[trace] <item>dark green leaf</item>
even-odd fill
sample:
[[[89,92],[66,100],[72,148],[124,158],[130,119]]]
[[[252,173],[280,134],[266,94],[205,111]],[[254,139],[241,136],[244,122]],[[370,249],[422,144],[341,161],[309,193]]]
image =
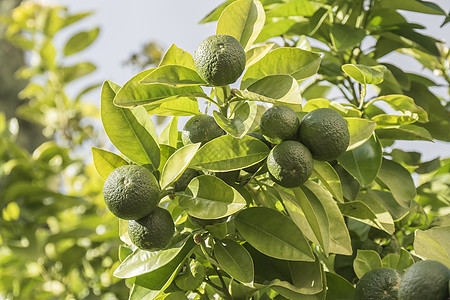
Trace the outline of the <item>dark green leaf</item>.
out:
[[[344,278],[337,274],[329,272],[326,272],[327,291],[326,298],[328,300],[340,300],[353,299],[355,291],[354,286]]]
[[[222,268],[226,272],[232,277],[237,280],[244,283],[249,283],[253,282],[254,278],[254,267],[252,258],[246,249],[240,244],[230,239],[226,239],[221,241],[215,241],[214,246],[214,254],[217,260]]]
[[[396,125],[394,126],[388,126],[377,129],[376,132],[377,136],[381,139],[392,140],[419,140],[434,141],[434,140],[429,131],[425,128],[414,125]]]

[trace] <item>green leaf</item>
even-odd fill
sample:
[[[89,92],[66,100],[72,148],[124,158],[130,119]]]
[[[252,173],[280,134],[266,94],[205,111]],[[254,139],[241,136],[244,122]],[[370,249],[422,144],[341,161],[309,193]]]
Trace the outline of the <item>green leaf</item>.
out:
[[[280,196],[282,196],[283,200],[289,200],[284,202],[294,222],[300,216],[294,216],[292,215],[300,212],[305,218],[314,236],[313,241],[316,241],[322,248],[324,252],[328,254],[329,250],[329,239],[330,229],[328,219],[324,208],[319,200],[309,189],[301,188],[291,189],[295,196],[295,197],[283,196],[283,192],[280,191]],[[298,226],[301,230],[302,227]]]
[[[450,241],[448,237],[450,236],[450,226],[445,226],[441,227],[436,227],[426,230],[415,230],[414,247],[415,253],[421,257],[425,259],[436,260],[444,264],[450,268]]]
[[[367,35],[365,30],[361,28],[356,28],[347,24],[343,24],[335,23],[331,28],[331,32],[332,42],[334,46],[337,50],[341,51],[358,46]]]
[[[400,248],[400,254],[392,253],[390,253],[384,257],[383,257],[382,261],[383,267],[392,268],[398,270],[403,273],[403,272],[413,264],[414,264],[414,260],[411,255],[408,251],[402,248],[401,250]]]
[[[270,75],[258,80],[249,86],[246,91],[238,90],[233,90],[234,94],[241,98],[254,101],[260,101],[270,103],[284,103],[301,105],[302,101],[299,84],[297,82],[291,75]]]
[[[196,143],[187,145],[179,149],[173,154],[169,157],[162,171],[161,175],[160,184],[162,189],[164,189],[169,185],[176,181],[186,169],[199,148],[201,143]]]
[[[315,259],[308,243],[299,229],[294,222],[279,212],[265,207],[253,207],[244,210],[237,214],[234,220],[237,229],[242,236],[246,240],[256,249],[264,254],[276,258],[297,261],[314,261]]]
[[[360,278],[366,273],[374,269],[382,267],[382,261],[378,253],[372,250],[358,250],[357,255],[354,261],[353,267],[355,272],[358,277],[359,278]]]
[[[306,188],[314,194],[321,203],[324,208],[326,212],[330,229],[330,235],[329,252],[346,255],[352,255],[352,249],[350,235],[343,217],[336,202],[326,190],[322,187],[316,183],[312,181],[307,181],[302,188]]]
[[[152,69],[146,70],[139,73],[129,80],[119,91],[114,99],[114,105],[121,107],[133,107],[141,105],[154,104],[175,100],[181,97],[206,97],[201,87],[197,86],[172,87],[167,85],[159,84],[152,84],[146,85],[139,83],[142,79],[155,70],[154,68]]]
[[[67,56],[77,53],[85,49],[86,48],[94,42],[98,36],[100,30],[98,27],[91,30],[77,33],[71,37],[64,47],[64,55]]]
[[[151,116],[155,114],[161,116],[190,116],[200,114],[198,101],[195,97],[191,96],[189,97],[177,97],[166,99],[167,101],[146,105],[144,106],[147,111]]]
[[[159,172],[161,173],[168,159],[177,149],[168,145],[162,144],[160,144],[160,157],[161,155],[160,165],[158,169]]]
[[[380,3],[382,7],[392,10],[404,10],[416,12],[420,13],[440,15],[446,15],[446,12],[436,4],[432,2],[416,0],[409,1],[395,0],[381,0]]]
[[[346,170],[364,187],[370,184],[376,178],[381,166],[382,156],[382,146],[374,134],[369,140],[362,145],[350,151],[346,152],[338,158],[339,162],[345,170]]]
[[[281,19],[275,19],[270,22],[266,23],[263,29],[258,37],[255,42],[256,43],[262,43],[272,38],[281,36],[282,35],[286,33],[296,24],[297,24],[296,20],[289,18],[283,18]]]
[[[246,203],[245,199],[233,188],[215,176],[207,175],[202,175],[192,179],[184,193],[176,193],[179,197],[179,205],[191,216],[202,219],[216,219],[228,216],[235,213],[245,207]]]
[[[394,198],[391,192],[375,190],[368,190],[367,192],[367,196],[373,199],[385,207],[391,216],[394,221],[397,221],[401,219],[409,212],[409,208],[406,208],[400,205]]]
[[[155,131],[153,124],[145,109],[139,107],[131,110],[129,109],[116,107],[113,103],[115,93],[119,88],[119,86],[109,81],[105,81],[102,88],[101,103],[101,115],[103,126],[109,138],[115,147],[127,157],[135,162],[139,164],[152,164],[154,168],[158,168],[160,161],[160,150],[158,144],[151,133]]]
[[[146,76],[139,82],[142,84],[160,84],[172,86],[177,87],[188,86],[207,85],[207,83],[201,79],[197,72],[190,68],[182,66],[174,65],[165,65],[159,67],[155,69]]]
[[[287,2],[277,6],[275,8],[271,9],[267,12],[267,18],[289,17],[296,16],[312,16],[316,10],[315,6],[311,2],[307,0],[296,0]]]
[[[266,144],[259,140],[250,136],[245,136],[240,139],[237,139],[229,135],[225,135],[212,140],[201,147],[191,162],[190,167],[202,170],[207,170],[215,172],[238,170],[248,167],[266,158],[270,151]]]
[[[411,206],[412,202],[416,195],[416,189],[412,178],[410,173],[402,166],[400,164],[390,160],[383,158],[380,170],[377,179],[386,186],[388,187],[396,201],[403,207],[408,208]]]
[[[174,148],[177,148],[178,136],[178,117],[172,117],[171,121],[165,126],[161,133],[159,137],[159,141],[161,145],[162,144],[168,145]]]
[[[334,169],[328,162],[322,161],[314,161],[314,167],[313,176],[317,176],[322,183],[328,190],[338,201],[344,203],[343,194],[341,183],[339,177],[337,173]]]
[[[186,67],[195,70],[195,67],[192,55],[189,53],[180,48],[178,48],[175,44],[171,44],[173,45],[167,50],[162,59],[159,65],[159,67],[165,66],[168,65],[176,65]]]
[[[371,197],[367,194],[359,194],[357,199],[358,200],[344,203],[339,203],[338,205],[342,213],[342,214],[381,230],[386,232],[389,234],[393,234],[395,230],[394,223],[393,219],[389,213],[376,199]]]
[[[227,118],[221,113],[217,111],[213,111],[214,118],[219,126],[232,136],[236,138],[242,138],[250,129],[256,116],[257,112],[257,104],[254,102],[245,102],[238,105],[233,114],[231,118]]]
[[[222,13],[217,24],[216,34],[226,34],[235,37],[241,44],[245,50],[248,50],[256,39],[264,26],[265,20],[265,15],[263,6],[259,0],[239,0],[228,5]]]
[[[274,48],[275,44],[276,43],[270,43],[263,45],[254,47],[246,51],[246,68],[250,67],[252,65],[258,61],[262,58]]]
[[[62,80],[64,83],[68,83],[74,80],[87,75],[91,73],[96,70],[96,66],[94,64],[87,62],[81,62],[74,65],[65,67],[62,67],[59,69],[62,75]]]
[[[112,171],[117,168],[123,165],[129,164],[122,158],[116,154],[99,148],[91,147],[92,152],[93,156],[93,161],[96,169],[100,176],[101,176],[104,181]]]
[[[362,115],[360,111],[354,108],[348,108],[337,102],[322,98],[312,98],[314,99],[309,99],[306,103],[303,108],[303,111],[308,112],[320,108],[330,108],[335,110],[340,113],[343,117],[348,118],[360,118]]]
[[[315,74],[318,70],[321,60],[321,56],[317,53],[296,48],[284,47],[280,47],[270,52],[257,62],[248,68],[243,76],[240,88],[245,89],[258,80],[269,75],[290,75],[297,80],[301,80],[309,77]]]
[[[173,261],[178,256],[190,251],[192,248],[194,243],[192,237],[180,236],[174,238],[177,241],[165,249],[158,251],[154,251],[152,252],[138,249],[126,258],[117,268],[114,272],[114,276],[120,278],[132,278],[144,274],[155,271],[162,268]]]
[[[229,0],[224,2],[214,9],[199,22],[199,24],[202,24],[210,22],[217,21],[225,8],[232,3],[236,1],[237,0]]]
[[[347,123],[350,135],[350,141],[347,150],[352,150],[362,145],[371,138],[375,129],[377,124],[373,121],[365,119],[359,118],[345,118]]]
[[[409,117],[410,120],[419,121],[417,122],[424,123],[428,122],[428,115],[426,111],[421,107],[415,104],[414,100],[408,96],[402,95],[389,95],[385,96],[381,96],[371,101],[373,103],[377,101],[381,100],[388,104],[392,108],[403,113],[403,116]],[[374,116],[373,120],[376,121]]]
[[[230,239],[224,239],[223,241],[214,241],[214,253],[215,257],[220,265],[222,269],[235,279],[243,283],[249,283],[253,282],[254,278],[254,267],[253,260],[251,256],[247,250],[240,244]]]
[[[344,278],[337,274],[329,272],[326,272],[327,292],[326,296],[326,300],[335,300],[342,299],[340,300],[350,299],[354,299],[355,287]]]
[[[379,128],[375,131],[377,135],[380,139],[393,140],[419,140],[434,141],[434,139],[428,130],[422,127],[414,125],[410,125],[402,125],[388,126]]]
[[[346,64],[342,66],[342,70],[349,76],[355,80],[362,84],[380,84],[384,79],[384,75],[387,69],[384,65],[379,65],[371,67],[359,64],[355,65],[351,64]]]

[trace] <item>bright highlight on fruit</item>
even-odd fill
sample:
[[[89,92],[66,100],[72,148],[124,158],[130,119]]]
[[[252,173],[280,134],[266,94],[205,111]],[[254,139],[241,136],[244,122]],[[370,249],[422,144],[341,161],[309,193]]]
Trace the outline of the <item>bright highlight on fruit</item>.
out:
[[[246,61],[246,57],[245,52],[238,40],[231,36],[227,35],[214,35],[205,39],[199,46],[195,52],[194,59],[195,67],[200,77],[209,84],[216,86],[224,86],[235,82],[240,76],[245,69]]]

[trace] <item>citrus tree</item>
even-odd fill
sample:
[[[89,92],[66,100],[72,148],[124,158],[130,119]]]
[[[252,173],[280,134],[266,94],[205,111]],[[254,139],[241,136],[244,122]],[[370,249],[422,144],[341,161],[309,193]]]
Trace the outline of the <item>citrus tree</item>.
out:
[[[193,55],[172,44],[157,67],[140,72],[122,86],[105,80],[101,95],[101,120],[106,133],[120,154],[92,147],[95,166],[105,182],[104,197],[112,213],[119,217],[120,239],[124,242],[119,251],[120,264],[114,272],[115,277],[126,279],[131,289],[130,299],[350,299],[355,295],[361,299],[382,299],[381,294],[396,300],[401,275],[406,272],[401,297],[418,296],[409,286],[420,286],[420,291],[448,298],[448,284],[450,220],[448,213],[450,164],[448,157],[422,162],[420,153],[397,149],[396,140],[450,142],[449,102],[433,92],[435,81],[422,75],[404,72],[400,67],[381,60],[389,53],[398,52],[411,57],[449,83],[449,52],[445,44],[418,31],[422,26],[407,21],[398,10],[404,10],[443,17],[443,27],[450,19],[437,4],[421,1],[319,1],[299,0],[287,1],[229,0],[215,9],[202,22],[217,22],[215,35],[205,38]],[[414,263],[419,260],[431,260],[438,279],[410,283],[427,268]],[[158,135],[149,115],[172,117]],[[159,189],[158,203],[146,193]],[[139,170],[140,176],[131,175],[123,166]],[[146,210],[150,211],[145,217],[137,216]],[[431,285],[439,285],[437,294]],[[172,218],[161,217],[169,212]]]

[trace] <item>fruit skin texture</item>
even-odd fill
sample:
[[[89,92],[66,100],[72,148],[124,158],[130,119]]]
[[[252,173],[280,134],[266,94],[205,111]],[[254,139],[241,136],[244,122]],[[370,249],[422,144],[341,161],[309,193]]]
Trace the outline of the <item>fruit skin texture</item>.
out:
[[[425,261],[420,261],[414,264],[405,271],[398,292],[398,299],[401,300],[429,300],[447,300],[449,296],[449,283],[450,271],[446,266],[439,262],[431,260],[427,260]]]
[[[397,298],[398,288],[401,281],[401,274],[397,270],[390,268],[378,268],[370,271],[364,274],[364,276],[360,279],[356,285],[355,296],[355,300],[396,300]]]
[[[349,145],[350,137],[347,124],[344,118],[335,110],[328,108],[320,108],[310,112],[303,117],[300,123],[298,137],[299,141],[305,145],[311,152],[315,160],[329,161],[335,159],[345,152]]]
[[[175,230],[174,223],[170,213],[165,209],[158,207],[156,207],[150,214],[138,220],[130,220],[128,226],[128,232],[131,240],[134,245],[143,250],[153,251],[161,249],[167,246],[172,238]]]
[[[134,220],[139,219],[145,216],[155,209],[159,203],[160,187],[158,182],[154,175],[146,168],[138,165],[124,165],[112,171],[105,181],[103,188],[103,193],[105,202],[108,208],[113,214],[119,218],[129,220]]]
[[[240,76],[245,69],[246,61],[246,57],[245,52],[238,40],[231,36],[227,35],[214,35],[205,39],[198,47],[194,55],[194,61],[195,67],[200,77],[206,82],[215,86],[224,86],[235,82]]]
[[[272,179],[282,186],[288,188],[297,187],[306,182],[311,175],[313,170],[313,160],[310,151],[302,144],[296,141],[283,141],[272,149],[267,158],[267,167]]]
[[[213,139],[221,136],[225,134],[225,131],[217,124],[212,116],[206,115],[200,114],[202,115],[197,115],[188,120],[183,128],[181,136],[183,144],[186,145],[200,142],[202,145],[207,142]]]
[[[270,108],[262,115],[260,122],[260,128],[261,132],[267,141],[274,144],[278,144],[286,140],[291,140],[295,139],[300,124],[300,120],[294,110],[287,106],[278,105]]]

